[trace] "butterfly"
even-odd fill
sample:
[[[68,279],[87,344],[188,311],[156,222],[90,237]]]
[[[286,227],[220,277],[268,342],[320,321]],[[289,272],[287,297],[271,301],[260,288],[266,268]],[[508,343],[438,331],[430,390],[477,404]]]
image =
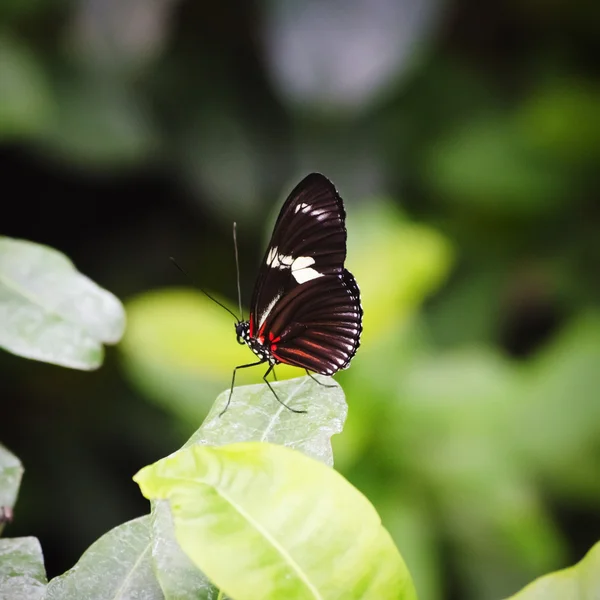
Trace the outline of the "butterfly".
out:
[[[305,369],[308,375],[314,373],[330,376],[347,367],[359,347],[363,313],[358,286],[352,274],[344,268],[347,235],[343,202],[333,184],[321,173],[311,173],[296,186],[285,201],[275,224],[271,239],[260,267],[252,296],[249,319],[237,323],[235,327],[238,343],[248,345],[259,360],[238,366],[233,371],[230,393],[223,414],[230,404],[237,370],[268,363],[268,368],[263,378],[279,402],[294,412],[302,413],[307,411],[293,409],[281,402],[267,378],[277,364],[286,364]]]

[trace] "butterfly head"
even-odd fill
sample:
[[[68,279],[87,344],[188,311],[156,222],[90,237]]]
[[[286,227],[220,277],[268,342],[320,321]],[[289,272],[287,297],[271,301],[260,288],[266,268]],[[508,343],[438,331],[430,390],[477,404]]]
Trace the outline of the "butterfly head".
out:
[[[238,343],[242,345],[247,344],[249,339],[249,321],[240,321],[235,325],[237,340]]]

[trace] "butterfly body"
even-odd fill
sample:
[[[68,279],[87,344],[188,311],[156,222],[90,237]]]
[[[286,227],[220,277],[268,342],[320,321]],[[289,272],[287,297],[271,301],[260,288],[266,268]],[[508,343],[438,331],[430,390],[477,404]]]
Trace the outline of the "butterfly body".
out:
[[[259,271],[252,298],[249,319],[236,324],[237,341],[242,344],[247,344],[258,358],[258,362],[236,368],[243,368],[267,362],[269,366],[264,381],[275,365],[282,363],[303,368],[309,371],[329,376],[347,367],[358,349],[362,327],[362,309],[359,289],[353,276],[344,266],[346,255],[346,241],[345,212],[341,198],[332,183],[320,173],[312,173],[303,179],[292,191],[284,204],[276,221],[271,239]]]
[[[250,321],[243,321],[236,324],[236,332],[238,343],[248,345],[261,361],[262,362],[268,362],[273,365],[277,364],[277,360],[273,354],[269,345],[264,343],[264,338],[258,338],[250,336]]]

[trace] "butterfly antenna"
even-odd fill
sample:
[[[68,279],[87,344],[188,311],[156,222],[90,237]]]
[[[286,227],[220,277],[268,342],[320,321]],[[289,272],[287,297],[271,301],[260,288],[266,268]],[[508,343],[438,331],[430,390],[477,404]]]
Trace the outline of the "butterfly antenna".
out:
[[[233,238],[235,254],[236,268],[237,287],[239,308],[240,314],[240,321],[243,321],[243,315],[241,294],[240,275],[239,261],[237,239],[237,225],[235,221],[233,224]]]
[[[172,256],[170,259],[176,268],[184,274],[199,290],[211,300],[223,308],[232,315],[235,319],[238,324],[240,321],[236,315],[226,306],[213,297],[213,296],[198,286],[196,284],[189,275],[175,260]]]

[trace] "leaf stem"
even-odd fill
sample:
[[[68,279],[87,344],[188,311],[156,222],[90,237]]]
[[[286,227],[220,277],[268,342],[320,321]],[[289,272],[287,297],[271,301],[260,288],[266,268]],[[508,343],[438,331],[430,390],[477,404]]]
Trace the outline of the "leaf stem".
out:
[[[224,597],[223,592],[220,588],[218,593],[217,600],[223,600]]]

